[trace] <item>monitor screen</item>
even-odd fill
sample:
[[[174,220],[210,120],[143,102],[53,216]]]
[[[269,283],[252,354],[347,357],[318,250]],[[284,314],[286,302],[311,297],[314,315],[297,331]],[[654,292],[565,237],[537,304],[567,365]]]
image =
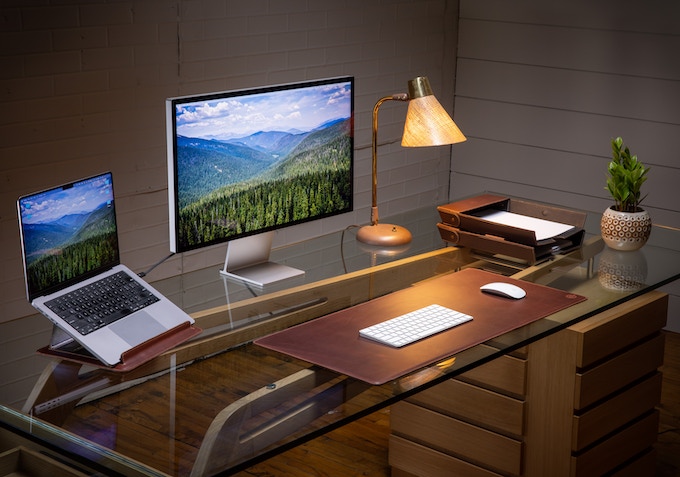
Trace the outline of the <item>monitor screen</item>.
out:
[[[314,81],[169,99],[167,103],[170,240],[171,252],[182,252],[276,229],[351,211],[353,206],[353,77],[344,77]]]

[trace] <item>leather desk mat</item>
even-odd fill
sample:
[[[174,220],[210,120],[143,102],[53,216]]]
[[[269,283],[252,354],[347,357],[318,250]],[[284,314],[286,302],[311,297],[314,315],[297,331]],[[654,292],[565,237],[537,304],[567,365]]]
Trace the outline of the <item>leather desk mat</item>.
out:
[[[356,305],[255,340],[256,344],[321,366],[375,385],[383,384],[421,368],[585,300],[583,296],[573,294],[545,286],[517,280],[477,269],[465,269]],[[473,320],[401,348],[394,348],[359,336],[360,329],[434,303],[439,304],[473,316]],[[524,299],[516,300],[492,295],[479,291],[480,286],[492,282],[504,282],[516,284],[526,291]]]

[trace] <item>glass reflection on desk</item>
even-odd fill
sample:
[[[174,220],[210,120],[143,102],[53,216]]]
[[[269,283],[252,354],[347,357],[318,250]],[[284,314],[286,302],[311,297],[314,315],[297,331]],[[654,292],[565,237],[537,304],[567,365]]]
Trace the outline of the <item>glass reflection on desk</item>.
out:
[[[676,231],[655,230],[637,260],[645,262],[645,273],[636,275],[634,288],[619,290],[602,283],[606,274],[617,268],[599,238],[597,216],[589,216],[585,244],[578,250],[531,267],[481,257],[465,249],[444,246],[436,230],[437,215],[430,211],[415,211],[410,219],[397,220],[414,232],[414,242],[397,256],[364,249],[354,239],[352,229],[274,251],[272,260],[306,270],[306,276],[261,289],[224,277],[219,272],[219,265],[153,283],[157,288],[195,316],[205,333],[193,341],[126,375],[85,368],[66,362],[51,362],[37,381],[22,413],[0,406],[0,420],[43,443],[76,454],[95,467],[100,466],[128,475],[204,475],[246,468],[252,464],[396,402],[424,388],[443,381],[597,313],[677,279],[680,275],[680,240]],[[480,268],[587,296],[586,301],[381,386],[373,386],[251,344],[255,338],[439,276],[469,267]]]

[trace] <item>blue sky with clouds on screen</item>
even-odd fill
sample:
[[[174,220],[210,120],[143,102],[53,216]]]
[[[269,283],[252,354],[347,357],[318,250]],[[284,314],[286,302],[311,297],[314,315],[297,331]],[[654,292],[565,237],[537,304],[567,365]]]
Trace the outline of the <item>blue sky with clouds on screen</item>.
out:
[[[48,223],[56,219],[67,215],[87,213],[92,211],[112,199],[111,183],[103,178],[80,183],[74,187],[65,189],[55,189],[29,198],[25,198],[20,201],[23,222],[27,224],[40,223]]]
[[[292,130],[309,131],[328,121],[351,116],[351,97],[350,82],[336,84],[322,85],[300,89],[289,89],[281,91],[232,96],[224,99],[181,104],[177,106],[176,115],[177,133],[182,136],[209,139],[226,139],[244,137],[260,131],[281,131],[288,132]]]

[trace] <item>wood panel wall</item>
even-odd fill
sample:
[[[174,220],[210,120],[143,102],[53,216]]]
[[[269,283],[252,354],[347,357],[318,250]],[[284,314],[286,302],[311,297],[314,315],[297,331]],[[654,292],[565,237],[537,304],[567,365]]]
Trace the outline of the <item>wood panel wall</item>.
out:
[[[680,133],[680,2],[658,0],[644,3],[631,0],[544,2],[537,0],[461,0],[459,16],[459,44],[456,76],[455,119],[468,138],[467,142],[453,147],[450,197],[456,198],[487,190],[549,202],[579,209],[601,211],[612,203],[604,189],[611,139],[619,135],[651,170],[644,190],[648,195],[644,202],[655,224],[680,228],[680,153],[677,143]],[[676,284],[666,290],[673,294],[669,318],[676,330],[680,330],[680,287]],[[663,242],[663,233],[652,239]]]

